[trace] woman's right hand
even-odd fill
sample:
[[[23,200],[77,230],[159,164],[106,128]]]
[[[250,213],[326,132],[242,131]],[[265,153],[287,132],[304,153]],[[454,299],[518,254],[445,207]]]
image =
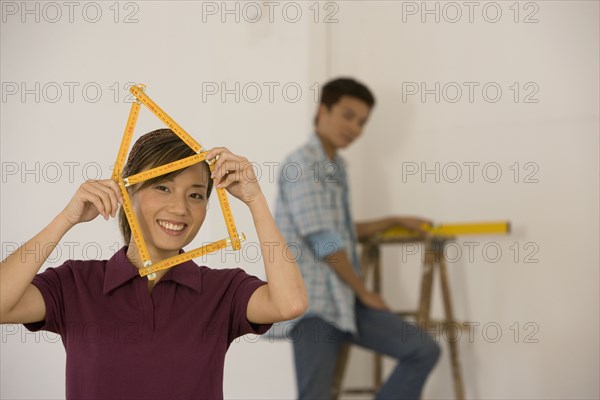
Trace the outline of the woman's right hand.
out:
[[[66,220],[72,225],[93,220],[101,213],[106,221],[110,216],[115,217],[119,207],[123,200],[117,183],[109,178],[104,180],[88,180],[81,185],[65,208],[61,213]]]

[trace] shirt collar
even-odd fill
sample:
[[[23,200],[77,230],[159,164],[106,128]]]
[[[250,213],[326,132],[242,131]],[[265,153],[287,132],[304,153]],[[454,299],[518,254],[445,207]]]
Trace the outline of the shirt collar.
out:
[[[182,285],[186,286],[194,290],[198,293],[201,293],[201,271],[199,266],[191,260],[177,265],[169,270],[161,279],[161,281],[166,281],[170,280]],[[183,253],[182,249],[179,254]]]
[[[342,166],[345,166],[345,160],[340,156],[339,151],[337,151],[333,160],[330,160],[325,151],[321,140],[315,131],[310,137],[308,142],[311,147],[315,148],[318,154],[318,161],[324,163],[333,162]]]
[[[137,268],[130,262],[126,255],[128,246],[124,246],[112,257],[108,260],[104,280],[103,293],[106,294],[127,282],[137,277],[141,278]],[[199,293],[201,292],[201,277],[200,270],[197,264],[190,260],[171,268],[161,279],[161,281],[173,281],[179,284],[189,287]],[[179,254],[183,253],[182,249]]]

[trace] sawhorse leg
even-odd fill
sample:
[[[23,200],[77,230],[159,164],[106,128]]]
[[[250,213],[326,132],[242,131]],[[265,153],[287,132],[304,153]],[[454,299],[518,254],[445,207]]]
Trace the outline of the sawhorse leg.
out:
[[[444,241],[438,241],[426,240],[425,245],[425,254],[422,274],[421,291],[418,316],[417,320],[420,327],[426,330],[430,323],[430,313],[434,271],[436,268],[439,270],[443,304],[445,313],[445,320],[442,327],[451,326],[460,330],[459,326],[454,320],[446,264],[444,258]],[[457,400],[464,400],[464,392],[457,345],[457,341],[451,338],[448,342],[449,343],[451,366],[453,377],[455,396]]]
[[[421,281],[421,287],[417,322],[423,329],[427,329],[430,319],[430,314],[432,291],[435,260],[437,254],[434,248],[434,244],[428,239],[425,243],[425,253]]]
[[[444,258],[444,241],[427,239],[425,243],[425,254],[422,272],[419,307],[416,313],[408,313],[412,315],[416,314],[418,325],[425,330],[431,325],[430,314],[434,274],[435,269],[439,270],[445,317],[442,327],[451,326],[459,330],[461,328],[454,320],[446,264]],[[363,273],[366,278],[372,268],[373,274],[373,290],[379,294],[381,289],[380,253],[378,244],[364,244],[362,260]],[[451,338],[449,344],[451,365],[453,377],[455,396],[457,400],[464,400],[464,392],[457,345],[456,341]],[[344,345],[341,349],[334,377],[334,399],[338,399],[349,351],[349,345]],[[376,393],[382,383],[382,356],[376,352],[374,362],[374,384],[372,392]],[[363,393],[366,391],[358,391]]]
[[[373,271],[373,290],[380,294],[381,286],[380,261],[380,250],[378,244],[364,244],[361,259],[361,266],[364,279]],[[337,359],[334,373],[333,384],[333,399],[337,400],[342,391],[342,382],[349,356],[351,345],[346,343],[341,346]],[[374,369],[373,373],[374,381],[373,387],[363,390],[359,388],[358,393],[377,393],[382,383],[382,356],[378,353],[374,353]]]
[[[446,320],[445,325],[460,330],[460,326],[455,322],[453,314],[446,264],[442,253],[439,262],[440,279]],[[455,396],[457,400],[461,400],[464,399],[464,393],[462,377],[459,358],[456,338],[460,337],[456,331],[456,336],[448,339],[450,351],[451,364],[454,383]]]
[[[361,266],[363,274],[363,278],[367,278],[370,272],[372,272],[372,288],[375,293],[381,293],[381,262],[379,245],[372,244],[364,247],[361,262]],[[383,359],[380,353],[375,352],[373,355],[374,359],[373,378],[373,392],[377,393],[382,384],[383,378]]]

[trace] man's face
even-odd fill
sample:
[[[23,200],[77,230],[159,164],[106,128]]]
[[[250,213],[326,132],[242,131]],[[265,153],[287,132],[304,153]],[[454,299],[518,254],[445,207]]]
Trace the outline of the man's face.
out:
[[[327,147],[334,149],[341,149],[346,147],[354,141],[361,134],[369,116],[370,108],[365,102],[357,98],[349,96],[342,96],[338,102],[328,109],[323,105],[319,106],[317,128],[317,132]]]

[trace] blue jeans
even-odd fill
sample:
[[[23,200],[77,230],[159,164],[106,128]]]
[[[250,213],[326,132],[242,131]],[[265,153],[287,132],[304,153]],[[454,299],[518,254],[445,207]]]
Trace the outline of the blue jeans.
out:
[[[419,399],[427,377],[435,365],[440,355],[440,348],[432,338],[413,324],[409,324],[400,317],[392,313],[368,308],[357,301],[355,307],[358,335],[342,331],[318,317],[304,317],[294,328],[292,333],[299,399],[331,399],[333,378],[337,354],[342,344],[349,342],[397,359],[397,365],[386,382],[382,386],[377,394],[376,399]]]

